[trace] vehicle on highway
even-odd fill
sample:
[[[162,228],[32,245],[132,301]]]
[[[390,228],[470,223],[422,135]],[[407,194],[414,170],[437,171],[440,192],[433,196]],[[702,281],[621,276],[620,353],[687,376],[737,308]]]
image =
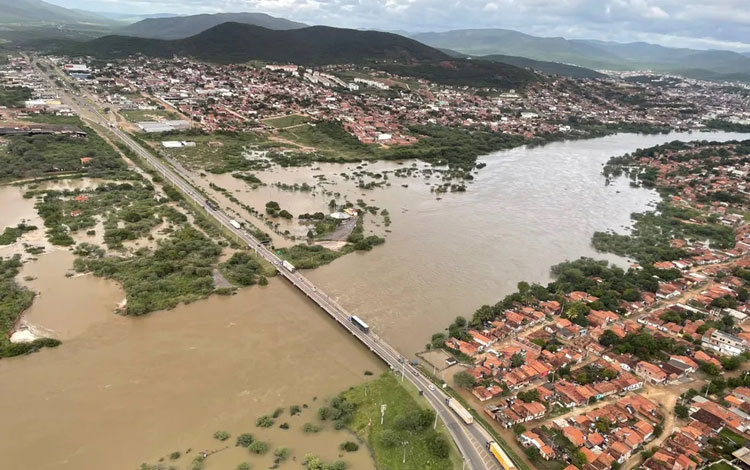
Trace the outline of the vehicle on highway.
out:
[[[359,329],[366,333],[369,333],[369,325],[368,325],[358,317],[356,316],[349,316],[349,321],[356,325]]]
[[[497,462],[501,465],[504,470],[518,470],[512,461],[498,444],[494,441],[489,441],[486,445],[488,449]]]
[[[474,420],[473,415],[454,398],[446,398],[446,403],[462,420],[465,424],[469,425],[473,424]]]
[[[430,389],[428,390],[435,391],[435,389],[434,385],[431,384],[427,387]]]
[[[291,263],[285,260],[284,259],[281,263],[281,266],[291,273],[294,273],[296,269]]]
[[[242,227],[242,226],[239,222],[234,219],[232,219],[231,218],[230,223],[233,227],[237,229],[241,229]]]

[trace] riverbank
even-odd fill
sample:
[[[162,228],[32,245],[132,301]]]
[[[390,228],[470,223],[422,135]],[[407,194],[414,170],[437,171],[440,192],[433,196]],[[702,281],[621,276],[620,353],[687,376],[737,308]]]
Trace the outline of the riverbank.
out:
[[[737,276],[750,261],[746,216],[750,203],[742,194],[744,170],[750,141],[701,142],[687,143],[673,142],[613,158],[603,169],[607,179],[628,173],[634,186],[657,188],[662,200],[652,212],[631,215],[635,222],[631,234],[595,233],[592,239],[596,248],[634,257],[639,262],[626,269],[585,258],[551,267],[553,281],[546,286],[520,281],[516,291],[495,304],[480,307],[469,320],[458,316],[444,333],[436,333],[427,348],[445,349],[469,366],[453,372],[448,383],[464,390],[476,412],[486,412],[505,428],[512,428],[514,445],[532,461],[557,459],[559,464],[592,462],[590,455],[576,451],[580,444],[552,442],[545,426],[536,426],[526,433],[528,419],[555,418],[556,407],[579,406],[617,392],[623,394],[643,386],[645,380],[655,381],[656,373],[668,377],[666,361],[677,356],[701,365],[701,370],[716,372],[717,364],[737,368],[743,361],[720,362],[701,336],[712,328],[731,334],[745,334],[730,313],[749,309],[747,282]],[[661,410],[660,419],[653,420],[660,433],[663,419],[671,410]],[[682,304],[674,297],[681,292],[691,292]],[[637,367],[624,368],[631,358]],[[706,286],[707,280],[721,284]],[[674,312],[689,311],[684,317]]]

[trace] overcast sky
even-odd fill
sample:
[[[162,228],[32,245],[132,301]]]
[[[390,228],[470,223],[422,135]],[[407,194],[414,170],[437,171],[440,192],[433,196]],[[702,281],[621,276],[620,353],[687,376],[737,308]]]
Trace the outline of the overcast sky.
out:
[[[536,35],[621,41],[646,41],[670,46],[750,51],[750,0],[744,0],[417,0],[141,0],[47,0],[59,5],[97,11],[133,13],[170,13],[185,14],[246,11],[262,12],[311,24],[323,24],[331,26],[413,32],[473,28],[509,28]]]

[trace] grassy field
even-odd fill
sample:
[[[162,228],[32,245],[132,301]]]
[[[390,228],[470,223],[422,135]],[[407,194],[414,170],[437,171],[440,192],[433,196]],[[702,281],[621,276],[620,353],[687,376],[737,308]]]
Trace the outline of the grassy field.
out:
[[[734,470],[734,467],[725,462],[718,462],[708,467],[708,470]]]
[[[289,115],[281,117],[268,119],[263,120],[265,123],[275,128],[280,129],[291,127],[306,123],[310,121],[310,117],[299,115]]]
[[[725,428],[720,432],[720,436],[730,440],[739,446],[743,446],[747,440],[730,430]]]
[[[160,109],[155,110],[132,110],[120,111],[119,114],[129,121],[133,122],[161,120],[175,120],[180,119],[180,116],[176,113]]]
[[[450,453],[448,458],[437,458],[429,448],[428,441],[433,432],[431,423],[425,430],[399,430],[397,423],[399,418],[427,408],[427,403],[410,384],[401,385],[391,373],[387,373],[379,378],[353,388],[342,394],[346,400],[356,405],[354,418],[349,427],[367,442],[374,456],[377,468],[385,469],[430,470],[456,469],[461,467],[460,458],[447,432],[439,420],[437,431],[450,442]],[[406,448],[406,464],[402,463],[405,448],[401,445],[388,446],[383,441],[383,433],[397,433],[399,443],[408,441]],[[380,411],[382,403],[386,405],[384,425],[380,425]]]
[[[332,158],[349,161],[373,158],[377,156],[377,149],[373,146],[365,145],[348,133],[339,124],[319,122],[312,126],[303,126],[278,131],[280,136],[305,147],[313,147],[322,155]]]
[[[276,147],[280,144],[270,142],[264,137],[254,133],[241,133],[217,132],[210,135],[194,131],[169,133],[162,135],[156,145],[162,140],[175,140],[196,142],[196,146],[192,147],[164,150],[171,156],[193,169],[204,169],[210,172],[221,173],[232,171],[253,170],[258,168],[242,155],[246,147],[252,147],[258,149]]]

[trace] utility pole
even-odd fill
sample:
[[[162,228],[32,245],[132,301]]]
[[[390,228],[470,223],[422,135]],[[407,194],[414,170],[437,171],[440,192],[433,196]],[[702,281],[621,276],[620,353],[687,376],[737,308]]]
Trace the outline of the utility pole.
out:
[[[436,409],[435,418],[435,419],[433,427],[434,431],[436,429],[438,418],[438,413]]]

